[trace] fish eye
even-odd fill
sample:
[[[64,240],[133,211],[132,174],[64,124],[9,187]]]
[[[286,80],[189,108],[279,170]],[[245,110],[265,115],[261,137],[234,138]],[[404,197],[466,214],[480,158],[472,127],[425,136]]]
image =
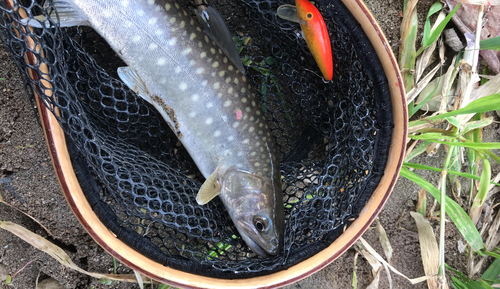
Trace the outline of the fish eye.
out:
[[[309,19],[312,19],[313,18],[313,14],[311,13],[307,13],[306,17]]]
[[[267,231],[268,227],[269,227],[269,223],[267,219],[267,218],[259,216],[260,217],[256,217],[254,223],[255,226],[258,231],[261,232]]]

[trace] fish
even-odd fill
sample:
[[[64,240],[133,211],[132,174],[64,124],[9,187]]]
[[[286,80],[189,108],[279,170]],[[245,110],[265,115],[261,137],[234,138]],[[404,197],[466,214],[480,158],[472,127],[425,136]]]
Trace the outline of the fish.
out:
[[[253,252],[262,257],[278,254],[283,248],[284,212],[280,167],[274,139],[255,92],[249,81],[225,54],[180,5],[173,1],[157,0],[55,0],[54,5],[61,21],[60,26],[89,25],[100,34],[128,66],[119,68],[118,73],[123,82],[156,108],[184,146],[206,180],[202,185],[196,197],[197,202],[202,205],[219,196],[241,237]],[[42,18],[29,22],[34,25],[46,25]]]
[[[311,52],[325,80],[329,81],[333,79],[333,58],[330,37],[326,25],[322,16],[318,9],[309,0],[296,0],[295,5],[285,4],[278,7],[277,14],[280,18],[300,24],[306,41]]]

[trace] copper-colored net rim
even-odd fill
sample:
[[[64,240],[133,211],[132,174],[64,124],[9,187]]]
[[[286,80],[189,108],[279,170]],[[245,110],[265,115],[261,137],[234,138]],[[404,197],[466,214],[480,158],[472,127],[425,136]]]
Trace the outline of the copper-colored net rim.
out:
[[[63,132],[53,115],[40,101],[37,96],[37,102],[43,127],[54,168],[64,195],[70,207],[82,225],[97,243],[117,259],[131,268],[158,281],[180,287],[189,288],[226,288],[230,287],[247,288],[267,288],[284,286],[304,278],[322,269],[337,258],[353,245],[356,240],[364,233],[378,214],[387,200],[397,180],[404,156],[407,133],[407,115],[404,88],[397,62],[383,33],[373,16],[361,0],[341,0],[360,24],[375,50],[387,77],[392,105],[394,127],[388,160],[382,179],[370,199],[361,212],[359,216],[342,235],[328,247],[307,259],[287,269],[264,276],[236,280],[220,279],[197,275],[166,267],[140,254],[118,239],[112,232],[108,230],[93,211],[86,199],[76,178],[67,149]]]

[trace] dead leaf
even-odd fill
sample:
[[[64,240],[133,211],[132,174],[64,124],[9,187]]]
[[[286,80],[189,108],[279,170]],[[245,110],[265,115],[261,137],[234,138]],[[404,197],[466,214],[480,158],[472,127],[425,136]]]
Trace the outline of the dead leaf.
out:
[[[382,226],[378,217],[376,219],[376,228],[379,235],[379,240],[383,249],[385,255],[389,263],[391,262],[392,255],[393,251],[393,249],[388,238],[387,234],[385,230]]]
[[[418,231],[423,266],[426,275],[436,275],[439,269],[439,251],[437,242],[432,228],[428,221],[420,213],[414,212],[410,212],[416,223]],[[440,282],[437,276],[427,280],[428,288],[431,289],[440,289]],[[448,288],[446,282],[443,288]]]
[[[477,4],[485,5],[485,12],[488,6],[488,1],[484,0],[469,0],[465,1],[459,1],[463,3],[451,20],[455,23],[462,33],[471,33],[476,30],[477,22],[477,11],[478,7]],[[486,17],[488,20],[485,24],[481,32],[481,40],[498,36],[500,36],[500,11],[499,0],[490,0],[489,2],[492,6]],[[500,51],[488,50],[481,50],[480,54],[495,74],[500,73]],[[451,10],[457,5],[457,1],[451,0],[445,0]]]
[[[82,269],[75,264],[66,253],[64,250],[38,235],[17,224],[7,221],[0,221],[0,227],[14,234],[36,248],[48,254],[60,263],[65,266],[79,272],[95,278],[106,278],[104,279],[136,283],[137,281],[135,274],[105,274],[93,272],[89,272]]]

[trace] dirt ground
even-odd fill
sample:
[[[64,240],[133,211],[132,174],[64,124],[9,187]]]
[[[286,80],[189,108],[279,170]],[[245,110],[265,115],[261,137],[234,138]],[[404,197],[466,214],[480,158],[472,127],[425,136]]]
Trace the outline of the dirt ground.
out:
[[[6,202],[31,215],[38,220],[52,232],[54,238],[50,237],[38,224],[17,211],[0,203],[0,220],[8,220],[24,226],[48,239],[64,249],[75,263],[85,270],[106,273],[110,273],[113,268],[113,259],[97,245],[80,225],[70,210],[61,192],[51,164],[41,126],[35,117],[34,106],[29,100],[21,84],[18,71],[2,44],[0,51],[0,77],[4,78],[0,83],[0,193]],[[115,283],[103,286],[98,280],[65,268],[49,256],[39,251],[8,232],[0,229],[0,277],[3,273],[12,275],[28,263],[30,264],[15,276],[12,283],[14,288],[34,288],[36,279],[42,280],[51,276],[67,288],[139,288],[137,284]],[[408,212],[414,209],[419,188],[408,180],[400,178],[384,209],[379,216],[394,250],[391,264],[408,277],[413,278],[424,275],[416,226]],[[350,249],[343,255],[321,271],[286,288],[351,288],[354,250]],[[399,26],[401,22],[402,0],[367,0],[366,4],[378,21],[386,35],[393,50],[397,53],[399,38]],[[458,251],[458,241],[463,239],[451,223],[447,228],[446,245],[447,249],[446,262],[453,267],[465,272],[465,256]],[[359,256],[357,266],[358,288],[366,288],[372,280],[371,266]],[[393,288],[427,288],[426,282],[415,285],[392,273]],[[421,157],[415,162],[424,162],[430,165],[442,166],[445,154],[444,149],[440,148],[439,152],[433,157]],[[382,253],[377,233],[371,229],[363,236],[378,252]],[[429,8],[433,1],[419,1],[418,8],[421,25]],[[433,184],[437,183],[438,173],[419,173]],[[490,130],[490,137],[498,139],[498,124],[493,124]],[[381,275],[380,288],[390,288],[384,271]],[[118,264],[118,273],[130,272],[124,265]],[[439,227],[438,222],[432,222],[437,236]],[[0,281],[2,288],[11,288]]]

